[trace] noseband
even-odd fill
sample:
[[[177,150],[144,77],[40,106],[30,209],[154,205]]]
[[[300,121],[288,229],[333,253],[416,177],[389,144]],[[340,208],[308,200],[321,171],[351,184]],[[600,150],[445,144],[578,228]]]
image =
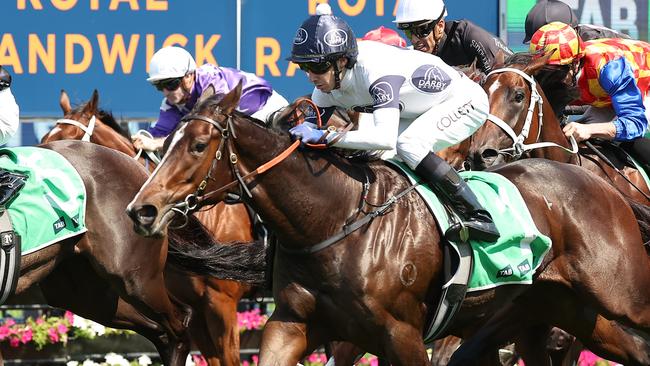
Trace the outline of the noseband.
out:
[[[491,71],[486,77],[496,74],[508,72],[512,72],[517,74],[527,81],[531,89],[531,96],[525,121],[521,131],[518,136],[510,125],[498,117],[490,113],[487,119],[502,129],[513,141],[512,147],[504,149],[498,151],[499,154],[506,154],[511,155],[517,161],[527,151],[545,147],[558,147],[573,154],[578,153],[578,148],[577,143],[573,137],[570,137],[571,149],[565,147],[552,142],[538,142],[540,137],[543,125],[543,98],[537,90],[537,84],[535,78],[516,68],[510,68],[506,67]],[[534,109],[537,104],[538,110],[538,128],[536,142],[532,144],[525,144],[525,140],[528,138],[533,118]]]
[[[205,202],[210,198],[231,188],[239,185],[240,189],[240,197],[245,193],[251,199],[252,195],[244,180],[250,178],[265,172],[273,167],[282,161],[292,153],[300,144],[300,140],[297,140],[284,151],[274,158],[251,172],[242,176],[238,167],[238,158],[233,143],[233,139],[237,139],[234,131],[232,115],[228,117],[225,123],[225,127],[222,127],[220,123],[213,119],[203,115],[194,114],[192,115],[187,115],[181,119],[181,122],[188,123],[192,121],[200,121],[208,123],[218,130],[221,136],[220,142],[207,174],[198,186],[195,192],[190,194],[181,202],[175,204],[172,210],[186,217],[188,213],[197,209],[201,203]],[[210,180],[215,181],[212,173],[224,156],[224,149],[227,149],[231,170],[236,179],[228,184],[207,193],[204,193],[206,186]]]

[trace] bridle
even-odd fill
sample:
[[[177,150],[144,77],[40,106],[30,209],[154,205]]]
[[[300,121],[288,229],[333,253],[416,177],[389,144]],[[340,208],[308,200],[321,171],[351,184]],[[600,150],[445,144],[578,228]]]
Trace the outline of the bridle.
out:
[[[75,120],[65,118],[57,120],[55,123],[58,124],[63,124],[72,125],[77,127],[84,131],[85,133],[81,141],[90,142],[91,137],[94,131],[96,123],[96,118],[93,114],[89,121],[87,126]]]
[[[266,163],[247,174],[242,175],[238,166],[239,160],[233,142],[236,137],[234,130],[232,116],[228,116],[225,122],[225,127],[215,120],[207,116],[196,114],[193,114],[182,117],[181,122],[188,123],[195,121],[199,121],[207,123],[214,127],[219,133],[221,138],[210,167],[206,175],[197,187],[195,192],[187,195],[182,201],[176,203],[171,210],[185,217],[191,212],[195,210],[203,203],[207,201],[214,196],[234,187],[239,185],[240,191],[240,196],[245,194],[252,199],[252,194],[245,181],[246,179],[254,177],[267,171],[288,157],[300,144],[299,140],[294,141],[287,149]],[[210,181],[216,181],[212,175],[218,164],[227,153],[230,164],[230,169],[236,179],[215,190],[205,193],[205,189]]]
[[[175,204],[171,210],[185,217],[185,222],[178,227],[184,226],[187,221],[187,215],[196,209],[210,198],[239,184],[241,194],[246,193],[248,197],[253,198],[245,180],[254,177],[267,171],[284,160],[300,146],[300,140],[294,141],[289,147],[272,159],[249,173],[242,176],[237,164],[239,160],[232,141],[236,138],[233,125],[233,116],[228,116],[225,122],[225,127],[215,120],[204,115],[192,114],[184,117],[181,121],[187,123],[194,121],[199,121],[207,123],[217,129],[221,136],[221,140],[206,176],[198,186],[196,191],[186,196],[182,201]],[[374,209],[365,213],[362,218],[353,219],[363,212],[362,208],[366,201],[370,185],[370,181],[366,175],[366,180],[363,184],[362,198],[356,212],[343,226],[341,230],[327,239],[309,247],[300,249],[289,249],[280,244],[278,248],[287,253],[297,255],[316,253],[334,244],[369,223],[375,218],[390,212],[391,207],[403,197],[416,188],[420,183],[416,182],[381,204],[373,205]],[[231,170],[236,179],[208,193],[204,193],[206,186],[210,180],[215,181],[212,175],[213,171],[227,153],[230,164]],[[317,116],[319,110],[315,109]]]
[[[87,126],[76,120],[64,118],[55,121],[56,124],[63,124],[72,125],[77,127],[84,131],[84,135],[81,140],[85,142],[90,142],[92,136],[95,130],[96,122],[96,116],[92,115],[89,121]],[[139,149],[136,154],[133,158],[137,161],[141,156],[143,151],[151,161],[156,164],[160,164],[160,159],[151,151],[146,151],[142,149]],[[148,133],[148,138],[152,136],[146,131],[142,130],[137,132],[140,134]]]
[[[539,148],[550,147],[558,147],[572,154],[578,153],[578,146],[573,136],[570,137],[571,149],[565,147],[552,142],[539,142],[540,137],[543,125],[543,98],[537,89],[537,83],[535,79],[521,70],[516,68],[505,67],[491,71],[486,77],[496,74],[508,72],[512,72],[517,74],[527,81],[531,89],[531,95],[527,113],[521,132],[518,135],[509,124],[504,121],[499,117],[492,114],[488,114],[487,120],[495,124],[503,130],[513,141],[512,147],[504,149],[498,150],[498,154],[506,154],[512,156],[516,161],[526,152]],[[537,136],[534,143],[526,145],[525,141],[529,135],[532,123],[534,110],[537,105],[538,112],[538,123]]]

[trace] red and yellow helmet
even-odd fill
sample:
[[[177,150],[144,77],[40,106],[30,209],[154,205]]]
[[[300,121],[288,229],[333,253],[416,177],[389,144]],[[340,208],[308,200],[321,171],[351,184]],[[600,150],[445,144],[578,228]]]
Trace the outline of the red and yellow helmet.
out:
[[[542,52],[546,54],[553,52],[548,61],[548,64],[555,65],[565,65],[570,64],[574,61],[584,56],[582,41],[575,29],[565,23],[557,22],[553,22],[545,25],[535,32],[530,43],[530,53],[538,53]]]

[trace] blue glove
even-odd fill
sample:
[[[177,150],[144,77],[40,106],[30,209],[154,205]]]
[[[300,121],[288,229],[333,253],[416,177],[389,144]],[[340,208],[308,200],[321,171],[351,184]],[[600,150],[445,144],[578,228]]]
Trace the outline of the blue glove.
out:
[[[290,129],[291,135],[301,140],[302,143],[317,143],[325,133],[325,131],[317,129],[315,125],[310,123],[303,123],[299,125]]]

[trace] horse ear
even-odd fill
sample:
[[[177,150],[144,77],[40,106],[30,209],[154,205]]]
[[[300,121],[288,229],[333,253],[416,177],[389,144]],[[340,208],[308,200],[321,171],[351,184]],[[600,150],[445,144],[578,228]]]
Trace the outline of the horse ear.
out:
[[[70,100],[68,94],[62,89],[60,94],[60,98],[59,103],[64,115],[66,115],[71,112],[72,108],[71,107]]]
[[[538,54],[535,58],[534,56],[531,63],[527,65],[523,71],[530,75],[534,76],[546,65],[548,60],[558,50],[554,49],[544,54]]]
[[[211,83],[206,89],[204,89],[200,97],[198,102],[200,103],[204,101],[215,94],[216,92],[214,87]]]
[[[85,112],[89,112],[95,114],[93,113],[97,111],[98,106],[99,94],[96,88],[93,92],[93,93],[91,98],[84,109]]]
[[[498,68],[496,66],[502,67],[501,66],[505,65],[505,56],[504,52],[500,49],[496,53],[493,67],[494,69]]]
[[[228,93],[223,99],[220,104],[224,111],[224,114],[229,115],[233,112],[238,105],[241,96],[242,88],[242,82],[241,79],[237,86]]]

